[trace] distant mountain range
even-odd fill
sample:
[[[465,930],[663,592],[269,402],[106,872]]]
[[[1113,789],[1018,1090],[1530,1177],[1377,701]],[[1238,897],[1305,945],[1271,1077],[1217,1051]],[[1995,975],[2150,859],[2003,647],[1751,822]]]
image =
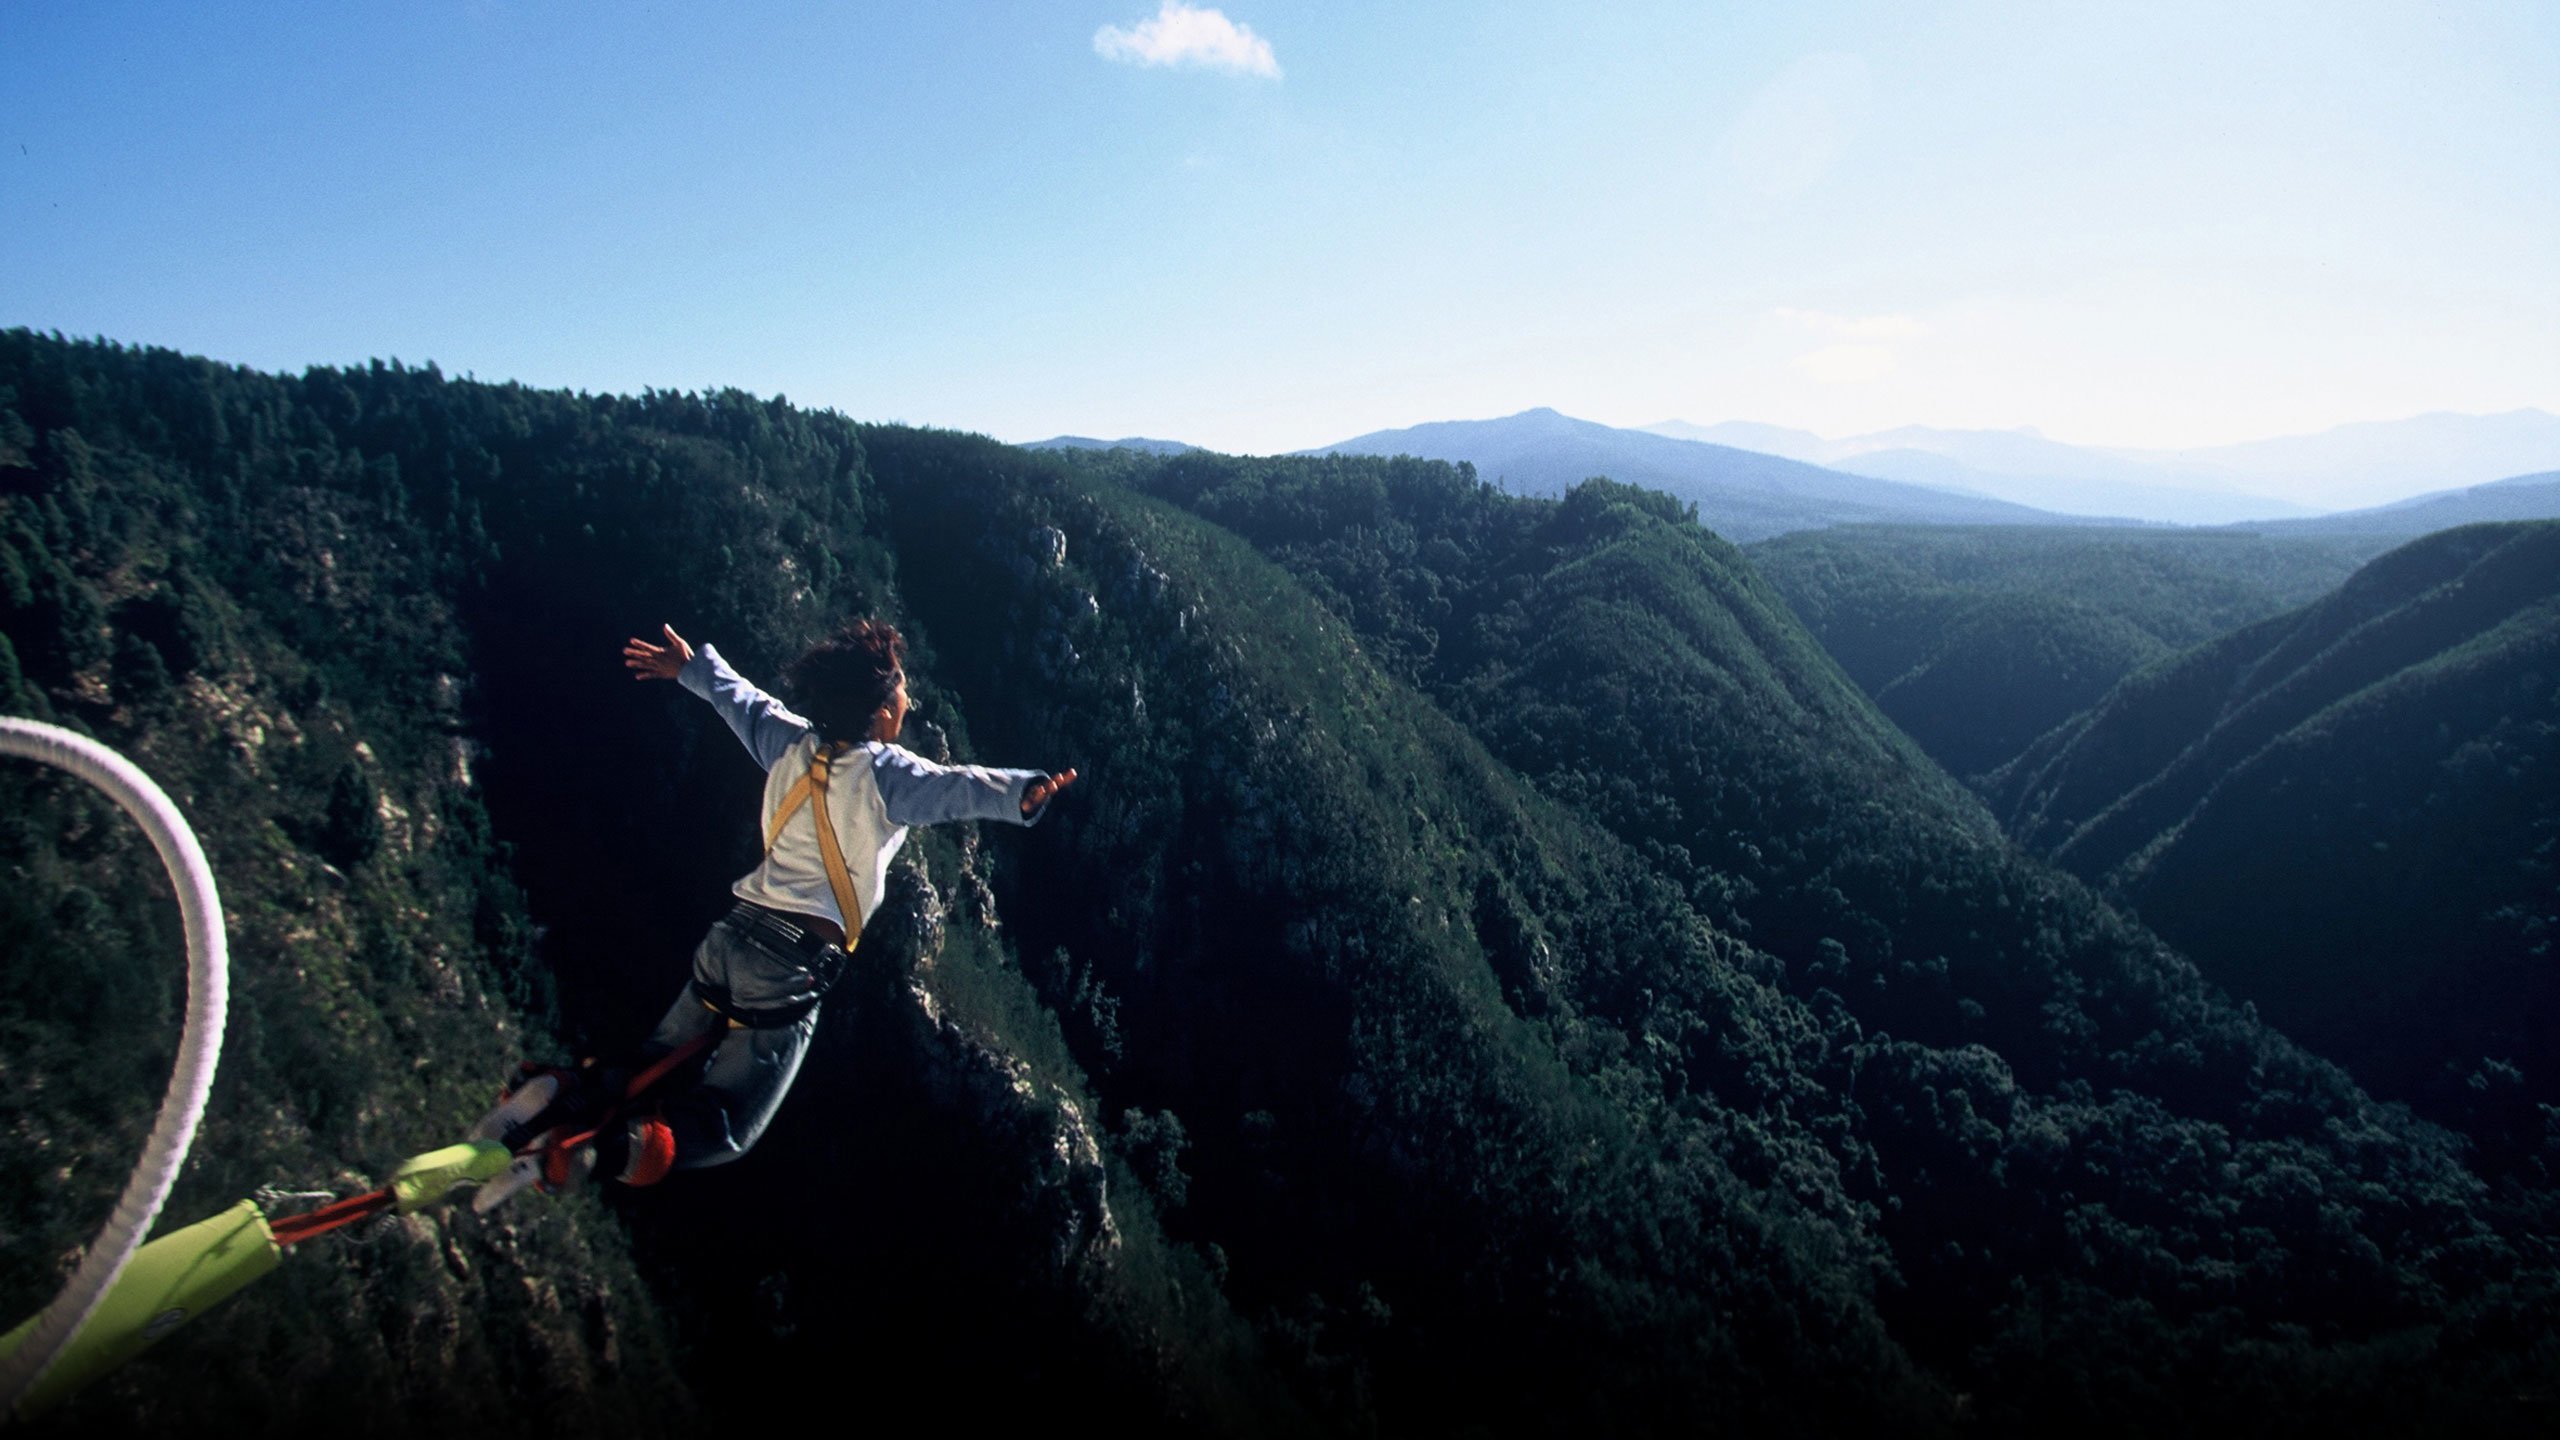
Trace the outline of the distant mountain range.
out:
[[[1978,494],[2072,514],[2104,514],[2151,522],[2214,524],[2312,513],[2305,506],[2232,488],[2199,471],[2148,466],[2108,452],[2051,441],[2031,431],[1965,431],[1912,426],[1833,441],[1807,431],[1747,422],[1700,426],[1674,420],[1645,428],[1647,432],[1703,443],[1734,445],[1867,476]]]
[[[2560,518],[2560,470],[2421,496],[2382,507],[2303,519],[2256,523],[2238,527],[2263,534],[2414,537],[2472,523]]]
[[[2346,505],[2374,506],[2560,467],[2560,416],[2527,409],[2487,416],[2440,414],[2338,427],[2319,434],[2179,451],[2084,447],[2049,440],[2033,431],[1948,430],[1914,426],[1833,440],[1805,431],[1742,421],[1702,426],[1674,420],[1643,428],[1650,434],[1750,449],[1877,478],[1946,487],[2077,514],[2105,513],[2151,521],[2204,525],[2278,518]]]
[[[1116,449],[1125,449],[1156,455],[1178,454],[1199,448],[1184,442],[1143,437],[1126,437],[1110,440],[1071,435],[1063,435],[1025,445],[1021,448],[1040,450],[1106,451]]]
[[[1406,455],[1473,465],[1481,476],[1516,494],[1554,496],[1595,474],[1663,491],[1697,507],[1702,524],[1740,543],[1846,524],[1990,525],[2120,523],[2237,527],[2259,532],[2412,538],[2458,524],[2560,517],[2560,417],[2532,409],[2491,416],[2435,415],[2342,427],[2320,434],[2184,452],[2075,447],[2028,431],[1953,430],[1914,426],[1834,440],[1801,430],[1744,421],[1702,426],[1676,421],[1635,429],[1607,426],[1542,407],[1495,419],[1435,422],[1369,433],[1297,454]],[[1061,436],[1028,444],[1025,449],[1180,454],[1200,447],[1167,438]],[[2319,514],[2323,497],[2362,499],[2367,508]]]
[[[1754,450],[1612,427],[1539,408],[1496,419],[1438,422],[1370,433],[1300,454],[1406,455],[1473,465],[1479,475],[1518,495],[1554,496],[1595,475],[1663,491],[1696,506],[1702,523],[1729,539],[1744,542],[1796,531],[1853,523],[1985,524],[2070,524],[2071,518],[1984,496],[1852,474]]]

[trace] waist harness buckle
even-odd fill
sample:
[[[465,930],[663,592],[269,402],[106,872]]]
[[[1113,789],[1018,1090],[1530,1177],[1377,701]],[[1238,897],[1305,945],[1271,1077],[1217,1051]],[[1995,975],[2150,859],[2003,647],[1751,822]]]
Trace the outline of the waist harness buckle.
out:
[[[849,965],[851,946],[839,945],[779,913],[742,901],[723,919],[745,938],[769,952],[783,953],[798,961],[806,980],[791,997],[776,1005],[749,1007],[736,1004],[729,986],[696,978],[689,983],[704,1005],[741,1028],[764,1029],[789,1027],[811,1013],[839,981]]]

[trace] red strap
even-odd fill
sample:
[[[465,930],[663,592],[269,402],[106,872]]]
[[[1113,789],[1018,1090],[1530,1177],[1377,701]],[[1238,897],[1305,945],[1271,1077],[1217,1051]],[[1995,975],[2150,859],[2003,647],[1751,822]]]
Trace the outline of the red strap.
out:
[[[394,1190],[386,1188],[348,1197],[306,1213],[269,1222],[270,1237],[280,1246],[297,1245],[395,1208],[398,1198]],[[566,1180],[566,1157],[619,1116],[625,1104],[616,1104],[595,1127],[569,1135],[558,1129],[548,1132],[519,1153],[545,1149],[546,1180],[556,1185]],[[684,1043],[637,1074],[626,1087],[623,1102],[635,1099],[679,1066],[708,1048],[723,1032],[715,1029]],[[656,1133],[644,1135],[644,1157],[655,1156],[663,1135],[664,1163],[647,1179],[633,1178],[632,1184],[652,1184],[673,1167],[673,1136],[662,1121],[651,1121]]]
[[[624,1101],[635,1099],[684,1062],[699,1054],[724,1033],[720,1027],[706,1031],[669,1052],[638,1073],[626,1087]]]
[[[305,1214],[274,1221],[270,1226],[270,1235],[276,1244],[283,1246],[299,1244],[393,1208],[397,1201],[396,1192],[386,1188],[343,1199]]]
[[[579,1147],[591,1141],[598,1131],[590,1130],[564,1140],[547,1142],[540,1144],[543,1186],[547,1191],[556,1192],[568,1186],[573,1178],[571,1163]]]
[[[693,1037],[636,1074],[627,1085],[621,1101],[605,1110],[590,1127],[573,1131],[566,1127],[557,1127],[532,1140],[519,1154],[541,1154],[545,1185],[555,1190],[570,1182],[569,1161],[579,1147],[591,1143],[598,1134],[618,1120],[631,1101],[637,1099],[675,1069],[703,1052],[724,1034],[726,1029],[716,1028]],[[673,1137],[670,1131],[666,1136],[670,1169],[673,1156]]]

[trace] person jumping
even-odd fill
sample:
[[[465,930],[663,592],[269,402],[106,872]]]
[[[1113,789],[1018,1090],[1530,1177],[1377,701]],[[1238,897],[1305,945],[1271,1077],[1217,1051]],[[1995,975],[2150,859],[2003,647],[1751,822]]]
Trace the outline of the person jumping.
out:
[[[735,673],[708,643],[697,650],[667,624],[663,645],[632,637],[623,645],[623,662],[637,680],[673,680],[712,705],[767,774],[761,810],[766,849],[760,863],[732,886],[736,902],[700,941],[686,986],[644,1045],[641,1079],[601,1067],[531,1070],[472,1133],[520,1152],[507,1171],[480,1187],[473,1207],[485,1213],[529,1185],[555,1191],[592,1172],[636,1186],[656,1183],[673,1171],[725,1164],[752,1149],[791,1087],[817,1024],[819,1005],[882,896],[889,864],[912,826],[962,820],[1000,820],[1029,826],[1078,774],[937,765],[896,744],[908,711],[903,641],[895,628],[874,618],[854,621],[789,666],[785,684],[806,718]],[[711,1055],[697,1079],[655,1095],[641,1095],[657,1077],[707,1048]]]

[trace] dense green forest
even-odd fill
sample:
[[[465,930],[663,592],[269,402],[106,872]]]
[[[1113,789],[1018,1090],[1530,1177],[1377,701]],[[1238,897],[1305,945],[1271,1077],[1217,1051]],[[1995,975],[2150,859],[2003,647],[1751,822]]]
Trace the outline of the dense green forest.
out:
[[[1973,778],[2000,767],[2048,731],[2095,704],[2123,677],[2325,593],[2393,540],[2380,537],[2094,528],[1859,526],[1800,532],[1750,546],[1749,557],[1833,657],[1886,714],[1954,775]]]
[[[617,643],[663,618],[763,677],[846,613],[886,613],[915,637],[916,743],[931,754],[1084,769],[1073,799],[1035,831],[920,836],[776,1128],[745,1162],[633,1195],[586,1194],[320,1248],[72,1407],[65,1424],[184,1430],[526,1428],[535,1395],[642,1434],[693,1428],[742,1373],[870,1420],[866,1384],[963,1396],[979,1422],[1032,1423],[1099,1406],[1126,1428],[1191,1432],[2150,1432],[2220,1420],[2282,1431],[2542,1430],[2556,1361],[2549,1186],[2512,1164],[2490,1185],[2458,1137],[2387,1105],[2214,989],[2151,932],[2005,840],[1990,814],[1872,706],[1745,559],[1664,496],[1596,480],[1555,501],[1502,496],[1461,468],[1388,459],[1040,454],[727,393],[604,398],[481,384],[388,363],[286,377],[20,331],[0,338],[0,700],[128,747],[191,806],[240,918],[234,1068],[172,1215],[204,1214],[262,1184],[341,1189],[469,1117],[519,1046],[568,1054],[629,1042],[674,992],[692,943],[754,851],[752,765],[697,702],[621,675]],[[122,1174],[174,1033],[174,945],[137,846],[58,783],[12,775],[8,1064],[0,1287],[30,1310]]]
[[[0,705],[93,733],[143,764],[188,812],[218,873],[235,960],[225,1058],[200,1140],[164,1214],[172,1224],[200,1218],[263,1189],[349,1192],[468,1121],[545,1015],[552,990],[525,904],[472,772],[480,752],[460,607],[489,542],[460,502],[430,519],[410,511],[392,460],[342,450],[297,386],[154,354],[74,347],[11,333],[0,345]],[[116,1376],[59,1418],[64,1429],[301,1433],[346,1421],[355,1394],[380,1421],[423,1430],[503,1424],[523,1397],[600,1426],[692,1409],[668,1362],[671,1338],[617,1228],[595,1210],[558,1206],[483,1226],[419,1216],[296,1262],[173,1349],[168,1362]],[[126,1178],[174,1058],[184,980],[176,913],[155,855],[134,825],[78,781],[14,762],[0,772],[0,846],[13,881],[0,889],[0,1217],[0,1300],[12,1322],[48,1300]]]
[[[2314,605],[2253,625],[2125,682],[2099,705],[2042,740],[1987,783],[2018,836],[2122,897],[2217,979],[2305,1042],[2346,1062],[2369,1087],[2472,1134],[2492,1172],[2542,1163],[2560,1083],[2560,752],[2560,521],[2467,526],[2426,537],[2378,558]]]
[[[168,1215],[205,1215],[261,1188],[348,1191],[470,1123],[519,1055],[553,1058],[631,1044],[677,991],[690,949],[752,851],[753,767],[687,696],[635,691],[617,671],[620,636],[674,618],[764,675],[847,612],[895,602],[852,427],[735,394],[606,400],[464,383],[390,364],[288,378],[15,332],[0,339],[0,600],[9,709],[84,727],[150,766],[195,818],[226,889],[238,990],[217,1101]],[[989,920],[984,878],[1000,861],[965,835],[919,842],[801,1086],[757,1161],[643,1197],[624,1224],[590,1198],[512,1207],[488,1223],[449,1213],[311,1253],[62,1413],[65,1428],[244,1431],[527,1429],[539,1421],[653,1434],[691,1428],[707,1381],[789,1346],[844,1347],[924,1384],[974,1376],[982,1347],[1027,1357],[1012,1374],[1075,1373],[1105,1402],[1233,1393],[1241,1413],[1289,1413],[1243,1382],[1161,1380],[1227,1364],[1221,1344],[1248,1344],[1192,1260],[1165,1249],[1140,1200],[1110,1206],[1101,1117]],[[59,1284],[55,1260],[94,1229],[137,1147],[176,1035],[174,927],[146,846],[62,781],[11,774],[10,862],[39,881],[9,891],[7,1158],[0,1291],[27,1313]],[[1182,1349],[1129,1339],[1132,1326],[1180,1322]]]
[[[2340,1076],[2215,996],[2183,961],[2075,885],[2006,848],[1987,815],[1869,708],[1741,559],[1663,498],[1598,482],[1556,503],[1515,500],[1440,467],[1186,457],[1089,463],[1239,531],[1310,584],[1380,654],[1539,785],[1637,845],[1719,930],[1747,941],[1775,981],[1859,1051],[1852,1132],[1876,1146],[1881,1224],[1898,1268],[1878,1300],[1905,1344],[1984,1393],[2015,1398],[2050,1382],[2051,1343],[2073,1354],[2066,1385],[2132,1426],[2201,1422],[2170,1408],[2224,1392],[2208,1377],[2250,1323],[2309,1327],[2323,1342],[2306,1353],[2248,1347],[2248,1365],[2298,1407],[2345,1373],[2328,1369],[2351,1333],[2391,1354],[2381,1294],[2433,1291],[2421,1253],[2467,1253],[2470,1223],[2507,1231],[2544,1267],[2527,1199],[2516,1212],[2488,1210],[2448,1138],[2364,1099]],[[2280,1262],[2291,1226],[2262,1205],[2257,1165],[2360,1239],[2353,1262],[2321,1241]],[[1674,962],[1629,986],[1645,1009],[1630,1038],[1724,1035],[1681,1003],[1686,972]],[[2330,1299],[2276,1320],[2298,1275],[2260,1292],[2223,1285],[2270,1262],[2321,1274]],[[2473,1217],[2389,1260],[2382,1233],[2410,1242],[2440,1222],[2400,1206],[2462,1193]],[[2548,1288],[2487,1302],[2547,1317]],[[2141,1357],[2102,1377],[2077,1364],[2098,1353]],[[1980,1063],[1998,1076],[1987,1093],[1960,1079]],[[2338,1326],[2354,1310],[2375,1327]]]

